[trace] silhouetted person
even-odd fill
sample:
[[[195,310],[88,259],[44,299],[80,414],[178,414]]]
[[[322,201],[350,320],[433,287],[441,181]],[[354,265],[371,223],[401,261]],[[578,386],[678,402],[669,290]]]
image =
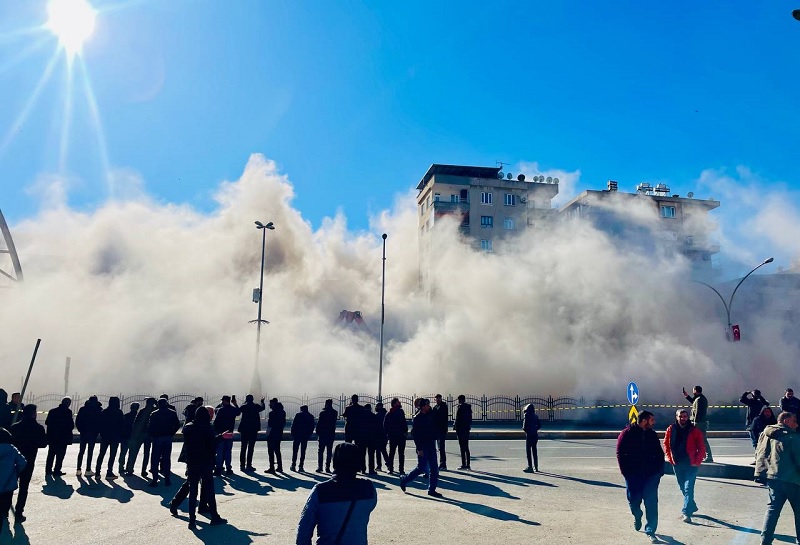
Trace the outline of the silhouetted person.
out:
[[[266,409],[264,397],[261,399],[260,404],[255,404],[253,395],[247,394],[245,403],[240,406],[241,418],[238,428],[240,435],[240,469],[243,471],[253,471],[256,469],[252,464],[254,449],[257,439],[257,435],[261,428],[261,417],[260,413]]]
[[[117,450],[122,439],[125,418],[120,408],[120,398],[115,396],[109,398],[108,407],[101,412],[100,419],[100,436],[101,442],[100,449],[97,460],[95,472],[99,478],[101,473],[103,461],[107,450],[110,448],[109,458],[106,475],[106,479],[113,480],[118,477],[113,472],[114,463],[116,459]]]
[[[302,405],[298,413],[294,417],[290,430],[293,441],[291,470],[295,472],[299,448],[300,454],[299,471],[304,473],[304,463],[308,442],[314,430],[315,424],[314,418],[312,414],[308,412],[308,405]]]
[[[21,419],[10,428],[14,444],[28,463],[19,476],[19,490],[15,507],[15,518],[17,522],[25,522],[24,511],[28,494],[28,490],[39,448],[47,447],[47,439],[44,427],[36,421],[37,413],[37,405],[29,404],[23,408]]]
[[[371,404],[365,404],[363,408],[362,422],[361,425],[362,430],[360,437],[357,431],[355,444],[361,447],[365,452],[367,456],[367,469],[369,475],[375,475],[375,461],[377,453],[377,443],[379,440],[379,434],[383,433],[382,427],[378,421],[377,416],[373,413]]]
[[[224,464],[227,476],[232,474],[232,458],[233,432],[235,428],[235,418],[240,415],[240,411],[235,396],[223,395],[221,404],[217,408],[213,424],[214,432],[218,437],[216,455],[216,466],[213,474],[217,476],[221,475]]]
[[[11,416],[11,425],[18,421],[22,418],[22,412],[24,408],[24,405],[21,400],[21,392],[15,392],[11,394],[11,399],[8,403],[9,409]]]
[[[375,424],[376,444],[376,467],[377,471],[382,471],[382,460],[384,461],[388,471],[389,465],[389,459],[387,449],[388,438],[383,427],[383,423],[387,412],[382,402],[377,402],[375,406],[375,412],[376,420]]]
[[[323,462],[323,456],[326,450],[325,471],[330,474],[331,469],[332,449],[335,438],[336,425],[338,418],[338,412],[332,407],[333,399],[327,399],[317,421],[316,431],[318,438],[318,464],[316,472],[322,472]]]
[[[394,474],[394,462],[395,452],[398,456],[398,469],[400,474],[404,474],[405,451],[408,429],[407,420],[401,404],[398,398],[392,398],[390,405],[390,409],[384,418],[383,427],[389,441],[389,457],[387,465],[390,474]]]
[[[269,461],[269,468],[264,472],[272,474],[276,474],[276,460],[277,462],[277,472],[283,472],[281,452],[280,448],[284,430],[286,423],[286,414],[282,404],[275,397],[269,401],[270,410],[267,423],[267,441]]]
[[[76,418],[75,423],[80,435],[80,445],[77,463],[76,475],[80,476],[82,472],[81,467],[86,452],[86,469],[85,473],[88,478],[94,475],[91,470],[94,447],[97,441],[100,429],[100,414],[102,410],[102,406],[96,395],[91,395],[79,410]]]
[[[204,406],[204,399],[199,396],[194,398],[191,403],[187,404],[183,412],[184,420],[184,425],[192,422],[198,407]]]
[[[432,410],[431,415],[437,434],[436,438],[440,460],[439,470],[447,470],[446,459],[446,439],[449,426],[449,420],[448,407],[447,403],[443,401],[441,394],[436,394],[435,399],[435,405]]]
[[[707,432],[709,428],[709,424],[707,415],[708,403],[707,398],[703,395],[701,386],[698,385],[693,388],[693,396],[689,396],[684,388],[682,391],[683,395],[692,405],[690,419],[693,424],[700,430],[703,435],[706,454],[705,462],[713,462],[713,458],[709,442],[708,443]]]
[[[192,421],[184,427],[184,456],[187,466],[187,480],[189,484],[189,520],[188,527],[192,530],[196,529],[196,515],[198,484],[200,484],[201,502],[206,504],[211,516],[210,525],[224,524],[228,521],[219,516],[214,494],[213,471],[216,455],[216,445],[215,434],[210,421],[209,411],[203,407],[198,407]],[[170,505],[170,512],[177,517],[177,505],[174,499]]]
[[[59,406],[54,408],[49,411],[45,421],[48,446],[48,453],[46,458],[45,475],[50,475],[61,476],[65,474],[62,470],[63,463],[67,448],[73,441],[73,431],[75,427],[72,410],[70,410],[71,398],[64,397]]]
[[[418,400],[419,409],[412,422],[412,436],[415,442],[418,461],[418,466],[407,475],[400,478],[400,488],[405,493],[407,485],[427,469],[429,476],[428,495],[439,499],[443,495],[436,490],[439,474],[437,463],[436,454],[438,432],[431,418],[431,408],[429,399],[422,398]]]
[[[119,463],[118,461],[120,475],[125,474],[126,460],[126,455],[127,455],[135,421],[140,405],[138,402],[131,403],[129,412],[124,414],[122,432],[120,446]]]
[[[177,517],[177,509],[183,501],[188,498],[191,488],[191,481],[187,478],[182,484],[171,501],[170,506],[170,512]],[[196,511],[202,514],[206,514],[210,513],[206,498],[201,491],[199,505]],[[178,462],[187,463],[187,446],[184,440],[178,459]],[[208,421],[213,422],[215,410],[213,406],[201,406],[209,414]],[[195,408],[194,414],[191,415],[189,423],[193,423],[198,408],[195,404],[198,398],[190,404]],[[214,450],[216,458],[216,443],[219,438],[215,434],[214,439]],[[188,476],[188,465],[186,473]],[[187,428],[185,424],[184,430]]]
[[[454,421],[453,429],[456,433],[458,439],[462,463],[458,469],[463,470],[470,470],[471,457],[469,447],[469,440],[472,422],[472,412],[471,405],[466,402],[466,398],[463,394],[458,396],[458,404]]]
[[[0,388],[0,428],[8,429],[11,425],[12,417],[11,413],[11,409],[8,402],[8,394],[5,390]]]
[[[10,432],[4,428],[0,428],[0,532],[1,534],[8,519],[8,515],[12,502],[13,492],[17,487],[18,481],[18,477],[26,467],[27,463],[25,459],[17,449],[12,444],[12,437]]]
[[[147,478],[147,468],[150,459],[152,440],[148,431],[148,426],[150,417],[157,407],[157,402],[155,398],[150,397],[145,400],[145,407],[139,410],[134,421],[131,437],[129,444],[129,452],[126,467],[126,474],[131,475],[134,471],[134,465],[141,447],[144,446],[141,475],[143,478]]]
[[[157,486],[159,473],[165,476],[165,486],[171,486],[171,456],[173,437],[180,428],[180,422],[176,412],[170,408],[167,399],[161,398],[158,402],[158,408],[150,416],[148,424],[148,432],[152,439],[152,450],[150,468],[152,479],[149,486]]]
[[[350,443],[354,442],[355,429],[357,428],[359,418],[362,414],[363,407],[358,402],[360,397],[356,394],[351,395],[351,402],[345,409],[342,415],[345,420],[345,425],[344,429],[346,442]]]
[[[533,404],[529,404],[524,408],[523,419],[523,430],[526,435],[526,453],[528,464],[524,471],[529,472],[539,471],[538,464],[538,431],[541,427],[541,422],[537,415]]]
[[[363,461],[361,453],[355,445],[345,443],[337,445],[333,459],[335,475],[332,479],[315,485],[306,502],[299,521],[296,541],[296,545],[311,545],[315,528],[317,535],[317,544],[368,545],[368,528],[370,514],[377,505],[377,495],[373,483],[367,479],[358,478],[357,473]]]
[[[760,390],[756,389],[755,390],[744,392],[740,398],[740,402],[748,407],[746,417],[745,428],[750,434],[752,444],[755,449],[758,440],[758,436],[753,436],[751,426],[753,420],[761,414],[761,409],[765,406],[769,406],[769,402],[762,396]]]

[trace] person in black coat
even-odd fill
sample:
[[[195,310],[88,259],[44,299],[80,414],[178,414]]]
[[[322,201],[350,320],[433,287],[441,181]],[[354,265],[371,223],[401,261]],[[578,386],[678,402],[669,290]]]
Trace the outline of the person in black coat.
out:
[[[187,481],[189,485],[189,529],[196,530],[196,515],[198,484],[200,484],[201,502],[207,506],[211,516],[210,525],[224,524],[228,521],[219,516],[214,494],[213,471],[216,455],[216,438],[211,423],[209,412],[205,407],[198,407],[192,421],[184,427],[183,434],[184,444],[182,457],[187,464]],[[177,507],[180,502],[176,502],[177,496],[170,502],[170,510],[173,516],[178,516]]]
[[[147,478],[147,470],[151,453],[152,439],[149,434],[148,429],[149,419],[151,415],[157,408],[157,399],[150,397],[145,399],[145,406],[139,410],[135,418],[129,443],[129,450],[125,473],[129,476],[133,474],[135,462],[140,449],[144,446],[141,474],[142,478]]]
[[[384,418],[383,427],[389,441],[389,455],[387,466],[390,474],[394,473],[394,463],[395,451],[398,455],[398,464],[399,473],[404,473],[405,450],[408,431],[408,427],[406,417],[401,404],[398,398],[392,398],[390,405],[390,409]]]
[[[740,402],[748,407],[746,418],[745,429],[749,430],[752,422],[760,414],[763,407],[771,404],[764,398],[759,389],[753,389],[755,390],[744,392],[740,398]]]
[[[382,471],[382,460],[386,463],[387,471],[389,467],[389,461],[387,449],[388,438],[383,427],[383,424],[387,411],[381,402],[377,402],[375,406],[375,411],[376,421],[374,424],[375,428],[376,446],[376,471]]]
[[[126,459],[132,434],[134,424],[140,405],[138,402],[131,403],[129,412],[124,414],[120,447],[119,462],[119,474],[125,474]]]
[[[221,475],[224,465],[226,469],[226,475],[232,475],[232,458],[233,432],[235,428],[235,418],[240,415],[240,411],[235,396],[223,395],[221,404],[216,409],[216,415],[214,419],[213,425],[215,433],[219,438],[217,443],[215,476]]]
[[[367,465],[369,475],[376,475],[376,458],[380,464],[378,449],[379,445],[384,435],[382,423],[377,414],[372,412],[372,405],[367,403],[364,407],[363,424],[364,430],[363,447],[366,451],[367,455]]]
[[[345,442],[353,443],[356,435],[360,432],[359,428],[360,424],[360,418],[363,413],[363,407],[358,402],[360,397],[356,394],[351,395],[351,402],[345,409],[342,415],[345,420],[344,434],[345,434]]]
[[[159,473],[165,476],[165,486],[171,486],[171,456],[173,437],[181,426],[176,411],[169,408],[168,399],[160,398],[158,402],[158,409],[151,414],[148,423],[148,432],[152,439],[152,447],[150,467],[152,478],[150,486],[157,486]]]
[[[276,474],[276,460],[277,462],[277,472],[283,472],[282,465],[282,460],[280,447],[286,422],[286,413],[281,403],[275,397],[269,401],[270,410],[267,423],[267,440],[269,460],[269,468],[264,473]]]
[[[21,392],[15,392],[11,394],[11,399],[8,403],[8,406],[11,417],[11,425],[17,422],[22,418],[22,414],[24,407],[24,405],[21,400]]]
[[[37,406],[30,404],[24,407],[21,420],[11,426],[12,442],[28,463],[19,476],[19,489],[15,509],[15,516],[16,522],[25,522],[24,511],[28,494],[28,490],[38,450],[47,446],[47,439],[44,427],[36,421],[37,412]]]
[[[102,411],[102,406],[96,395],[91,395],[84,404],[78,411],[75,423],[80,435],[80,445],[77,463],[77,468],[76,475],[80,476],[82,463],[85,452],[87,456],[86,461],[86,476],[90,477],[94,475],[91,469],[94,448],[99,434],[100,422],[100,414]]]
[[[45,422],[48,445],[48,452],[46,460],[45,471],[46,476],[52,475],[61,476],[65,474],[62,470],[63,463],[67,448],[73,441],[73,431],[75,427],[73,419],[73,414],[70,408],[72,398],[64,397],[59,406],[50,410]]]
[[[241,443],[240,452],[240,469],[243,471],[255,471],[256,469],[252,464],[253,455],[258,433],[261,428],[261,412],[265,411],[266,407],[264,398],[261,399],[260,404],[254,403],[254,396],[248,393],[245,403],[241,405],[240,409],[241,413],[241,419],[238,428]]]
[[[315,423],[313,415],[309,413],[307,405],[303,405],[295,416],[292,423],[291,429],[291,433],[293,441],[293,450],[291,470],[295,472],[296,468],[298,449],[299,447],[300,452],[299,472],[304,472],[304,463],[308,441],[313,433],[315,427]]]
[[[106,480],[113,480],[118,477],[113,472],[113,468],[118,448],[122,439],[125,416],[120,408],[120,398],[115,396],[109,398],[108,407],[101,412],[100,419],[100,433],[101,445],[96,464],[95,472],[98,478],[100,477],[103,462],[106,452],[110,446],[110,452],[106,475]]]
[[[331,469],[332,453],[332,449],[335,437],[335,433],[338,416],[338,412],[333,407],[333,399],[327,399],[317,421],[316,431],[318,438],[318,464],[316,472],[321,473],[323,465],[323,455],[326,450],[327,452],[325,467],[326,473],[330,473]]]
[[[534,404],[527,404],[523,410],[523,430],[526,435],[526,454],[528,462],[528,466],[523,470],[526,472],[538,472],[538,431],[541,427],[541,420],[537,417]]]
[[[183,412],[184,420],[184,425],[192,422],[198,407],[204,406],[204,401],[203,397],[198,396],[190,403],[186,406]]]
[[[441,394],[436,394],[435,399],[435,405],[432,410],[431,416],[437,431],[437,443],[440,460],[439,467],[440,470],[447,470],[446,459],[446,441],[449,425],[449,420],[448,407],[447,403],[443,401]]]
[[[12,417],[11,410],[8,403],[8,395],[5,390],[0,388],[0,428],[8,429],[11,425]]]
[[[471,457],[469,447],[469,442],[472,420],[472,412],[471,405],[466,402],[466,398],[463,394],[458,396],[458,405],[455,416],[453,429],[456,433],[459,443],[462,465],[457,469],[464,470],[470,470]]]

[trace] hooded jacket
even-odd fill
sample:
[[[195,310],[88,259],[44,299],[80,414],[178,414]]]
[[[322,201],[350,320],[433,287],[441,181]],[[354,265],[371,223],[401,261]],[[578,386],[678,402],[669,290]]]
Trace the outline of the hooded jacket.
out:
[[[32,417],[23,416],[22,419],[12,426],[10,430],[13,438],[13,443],[22,454],[29,462],[34,462],[38,449],[47,447],[47,439],[44,427],[40,424]]]
[[[746,426],[750,426],[753,420],[760,414],[763,407],[765,406],[769,406],[769,402],[761,395],[752,398],[748,397],[751,392],[744,392],[740,398],[740,402],[748,407],[746,418]]]
[[[120,401],[118,397],[110,397],[108,407],[101,412],[99,421],[100,425],[99,429],[102,440],[108,443],[118,443],[122,441],[124,422],[125,418],[120,408]]]
[[[754,437],[758,437],[764,430],[768,426],[777,424],[777,420],[771,408],[767,406],[764,406],[758,416],[751,422],[751,431]],[[767,410],[771,411],[769,417],[765,414]]]
[[[774,479],[800,485],[800,437],[795,431],[784,424],[777,424],[767,426],[759,439],[756,451],[756,466],[754,472],[756,480],[767,479]]]
[[[4,429],[0,430],[0,493],[10,492],[17,488],[19,475],[24,469],[27,464],[26,460],[17,449],[11,444],[12,438],[10,432]]]
[[[699,467],[704,459],[706,454],[705,444],[703,438],[702,432],[695,426],[689,422],[687,422],[685,449],[688,457],[682,457],[673,450],[682,446],[678,444],[677,439],[681,431],[680,426],[676,421],[667,428],[665,433],[664,444],[664,450],[670,464],[675,465],[683,460],[688,462],[691,466]]]
[[[408,425],[404,411],[400,405],[391,408],[384,418],[384,430],[388,437],[396,439],[397,438],[406,438],[408,431]]]
[[[300,407],[300,411],[294,417],[291,428],[291,434],[293,439],[303,441],[307,441],[313,433],[315,425],[314,418],[312,414],[308,412],[308,406],[304,405]]]
[[[100,415],[102,411],[102,406],[95,396],[91,396],[78,411],[75,424],[83,440],[95,441],[100,431]]]
[[[132,438],[143,440],[149,435],[148,431],[148,427],[150,416],[157,408],[156,398],[146,398],[145,407],[139,410],[135,418],[131,436]]]
[[[73,441],[73,431],[75,427],[72,410],[62,404],[58,406],[50,410],[45,421],[48,444],[56,447],[60,446],[71,445]]]
[[[538,439],[538,431],[541,427],[541,422],[536,414],[534,404],[527,404],[524,410],[523,425],[523,430],[530,439]]]

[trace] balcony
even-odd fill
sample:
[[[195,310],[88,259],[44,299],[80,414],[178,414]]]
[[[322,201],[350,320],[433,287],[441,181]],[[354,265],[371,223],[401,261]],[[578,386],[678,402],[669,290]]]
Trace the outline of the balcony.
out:
[[[469,212],[470,206],[468,201],[454,202],[445,201],[439,200],[441,201],[433,201],[435,215],[453,214],[458,213],[465,213]]]

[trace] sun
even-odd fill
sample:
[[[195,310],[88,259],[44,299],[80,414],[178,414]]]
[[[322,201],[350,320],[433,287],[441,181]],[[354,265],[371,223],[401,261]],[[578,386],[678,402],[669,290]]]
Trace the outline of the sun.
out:
[[[50,0],[47,7],[48,19],[46,26],[57,38],[69,57],[79,54],[84,43],[91,35],[95,26],[96,12],[87,0]]]

